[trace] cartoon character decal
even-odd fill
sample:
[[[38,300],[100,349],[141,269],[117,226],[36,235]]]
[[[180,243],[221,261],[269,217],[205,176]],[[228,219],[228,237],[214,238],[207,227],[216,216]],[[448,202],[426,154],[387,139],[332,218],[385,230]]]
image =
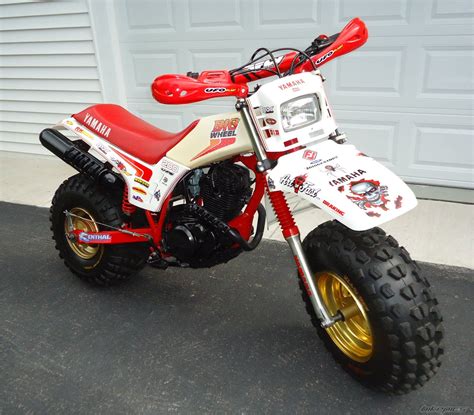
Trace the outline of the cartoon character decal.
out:
[[[364,180],[349,183],[349,189],[352,195],[347,195],[348,198],[360,208],[364,210],[372,208],[379,208],[386,212],[388,209],[387,205],[389,201],[388,196],[387,186],[381,186],[379,181],[362,179]]]
[[[324,166],[324,168],[320,171],[325,172],[326,172],[327,175],[333,177],[338,177],[338,174],[335,173],[340,172],[341,172],[345,174],[347,174],[347,173],[346,169],[342,167],[338,164],[332,165],[328,164]]]
[[[298,193],[299,191],[306,181],[307,177],[307,174],[304,175],[296,176],[293,182],[293,186],[295,193]]]
[[[381,217],[381,211],[389,211],[389,201],[388,186],[381,186],[379,181],[373,180],[363,179],[358,181],[352,182],[347,186],[351,194],[345,196],[363,210],[364,210],[369,217]],[[401,209],[403,197],[400,195],[396,197],[393,205],[395,209]],[[338,187],[338,191],[342,193],[345,189],[344,185]],[[380,209],[378,212],[370,209]]]

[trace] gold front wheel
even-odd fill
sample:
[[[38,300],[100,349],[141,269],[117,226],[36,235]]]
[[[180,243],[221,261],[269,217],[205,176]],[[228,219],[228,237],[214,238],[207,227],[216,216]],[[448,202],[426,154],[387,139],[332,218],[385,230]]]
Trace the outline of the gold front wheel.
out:
[[[344,320],[338,322],[332,326],[326,329],[328,334],[336,346],[347,356],[353,360],[359,362],[365,362],[370,359],[373,353],[373,337],[367,313],[367,308],[363,300],[354,288],[346,278],[333,272],[326,271],[316,273],[316,281],[323,300],[331,315],[335,315],[339,310],[344,316]]]

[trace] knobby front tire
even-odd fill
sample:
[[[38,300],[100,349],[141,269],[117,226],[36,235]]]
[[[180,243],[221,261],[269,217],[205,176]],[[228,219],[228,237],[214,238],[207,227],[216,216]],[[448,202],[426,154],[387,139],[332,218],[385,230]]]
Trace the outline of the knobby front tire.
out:
[[[331,332],[321,327],[304,286],[300,281],[302,296],[311,320],[323,342],[342,367],[359,381],[368,386],[388,393],[399,394],[407,393],[424,385],[438,370],[444,350],[442,318],[437,306],[438,302],[434,296],[429,283],[406,250],[398,245],[397,241],[379,228],[361,232],[353,231],[336,221],[329,221],[317,227],[303,240],[303,247],[313,273],[319,277],[318,288],[325,290],[326,300],[334,306],[338,300],[351,305],[352,314],[357,315],[353,321],[348,320],[348,330],[341,329]],[[350,292],[359,300],[352,302]],[[364,315],[369,319],[364,325]],[[327,283],[331,277],[333,284]],[[332,291],[327,287],[337,287]]]

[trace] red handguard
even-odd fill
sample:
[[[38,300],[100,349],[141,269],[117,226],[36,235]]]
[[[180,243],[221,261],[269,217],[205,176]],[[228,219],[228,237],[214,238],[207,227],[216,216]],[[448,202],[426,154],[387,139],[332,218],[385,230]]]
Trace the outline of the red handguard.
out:
[[[264,62],[258,62],[240,70],[238,74],[233,75],[233,80],[228,70],[205,71],[201,73],[197,79],[183,75],[171,74],[159,76],[154,81],[151,88],[153,97],[159,102],[165,104],[181,104],[192,103],[214,98],[232,96],[242,98],[248,96],[248,87],[246,83],[275,75],[275,65],[268,59]],[[368,37],[368,31],[363,21],[358,18],[353,18],[345,27],[333,43],[310,59],[316,66],[320,66],[339,56],[348,53],[364,44]],[[294,73],[298,73],[313,70],[313,64],[308,61],[296,66],[297,62],[293,60],[299,53],[294,51],[275,58],[279,69],[283,73],[289,70],[294,63],[295,67]]]
[[[318,67],[341,55],[348,53],[361,46],[367,41],[368,35],[367,29],[363,21],[358,18],[354,18],[347,24],[333,43],[316,55],[310,58]],[[234,75],[234,83],[241,84],[272,76],[275,74],[269,71],[275,71],[274,65],[264,65],[269,70],[263,69],[258,71],[248,72],[244,72]],[[290,69],[294,59],[298,52],[290,52],[276,59],[280,60],[278,67],[282,73]],[[312,70],[313,66],[311,62],[308,61],[296,67],[294,73],[298,73]]]
[[[330,46],[312,58],[312,60],[318,67],[337,57],[350,52],[365,44],[368,38],[368,31],[363,21],[358,18],[354,18],[346,25],[337,38]],[[298,73],[312,70],[313,66],[310,62],[305,62],[296,69],[294,73]]]
[[[220,70],[222,71],[205,71],[201,73],[197,79],[192,78],[184,75],[173,74],[163,75],[156,78],[153,83],[151,88],[153,97],[159,102],[165,104],[180,104],[191,103],[206,100],[212,98],[231,96],[240,97],[246,97],[248,93],[248,89],[247,85],[239,85],[233,82],[228,71]]]

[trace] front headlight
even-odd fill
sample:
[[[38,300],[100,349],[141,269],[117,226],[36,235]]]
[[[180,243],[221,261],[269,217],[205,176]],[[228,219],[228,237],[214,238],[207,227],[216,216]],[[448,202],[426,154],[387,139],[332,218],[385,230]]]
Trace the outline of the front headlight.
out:
[[[320,109],[318,100],[315,94],[310,95],[307,95],[293,99],[282,104],[280,109],[283,129],[286,132],[307,126],[320,120]]]

